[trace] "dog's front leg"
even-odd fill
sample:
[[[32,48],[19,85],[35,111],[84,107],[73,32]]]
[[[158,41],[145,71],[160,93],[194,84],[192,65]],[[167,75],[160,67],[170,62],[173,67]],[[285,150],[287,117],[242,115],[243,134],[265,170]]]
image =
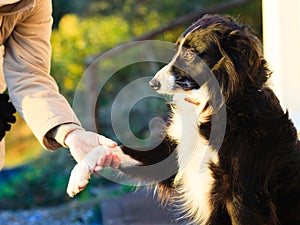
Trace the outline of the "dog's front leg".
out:
[[[173,187],[173,182],[175,177],[178,170],[177,157],[174,151],[175,151],[177,144],[169,139],[164,139],[159,145],[148,151],[143,151],[135,150],[125,146],[121,146],[122,151],[127,155],[139,161],[142,166],[138,167],[124,167],[121,162],[120,170],[124,173],[130,176],[139,180],[144,181],[151,183],[156,183],[156,187],[155,190],[158,195],[161,202],[166,203],[169,199],[174,190]]]

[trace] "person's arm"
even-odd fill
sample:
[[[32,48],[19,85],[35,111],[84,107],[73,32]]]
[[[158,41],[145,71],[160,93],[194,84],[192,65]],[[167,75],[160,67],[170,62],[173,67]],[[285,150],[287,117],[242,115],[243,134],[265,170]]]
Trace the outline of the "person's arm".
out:
[[[117,145],[115,142],[96,133],[86,131],[82,128],[78,119],[65,98],[60,94],[56,83],[50,75],[50,70],[51,48],[50,39],[52,27],[52,9],[51,0],[36,0],[34,7],[19,16],[20,22],[15,26],[14,30],[5,45],[6,49],[3,67],[9,94],[16,109],[25,120],[41,144],[46,148],[50,150],[54,150],[63,146],[69,148],[72,155],[77,162],[80,162],[93,148],[101,146],[103,150],[102,154],[98,154],[98,158],[94,159],[91,169],[93,171],[98,171],[107,166],[117,168],[120,163],[118,156],[111,152]]]
[[[29,126],[41,144],[48,149],[56,149],[63,146],[54,139],[46,137],[46,133],[56,126],[63,124],[74,124],[67,129],[64,129],[65,134],[60,134],[63,136],[72,131],[75,126],[80,127],[80,123],[70,106],[64,97],[60,94],[56,83],[50,75],[51,48],[50,39],[52,27],[52,6],[50,0],[36,0],[36,6],[22,14],[21,22],[17,24],[5,45],[6,49],[4,59],[4,72],[6,81],[11,99],[17,110]]]

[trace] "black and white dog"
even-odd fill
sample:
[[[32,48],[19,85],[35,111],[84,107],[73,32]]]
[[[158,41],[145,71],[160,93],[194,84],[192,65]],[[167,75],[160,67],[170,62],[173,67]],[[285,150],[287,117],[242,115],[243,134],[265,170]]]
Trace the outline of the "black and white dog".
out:
[[[159,180],[158,171],[148,175],[138,173],[138,169],[123,169],[128,173],[144,179],[158,180],[159,198],[175,201],[185,215],[195,224],[216,225],[300,225],[300,143],[297,136],[297,132],[287,113],[283,111],[276,96],[266,83],[271,74],[262,53],[261,44],[257,37],[251,32],[249,27],[238,23],[232,17],[216,15],[206,15],[191,26],[180,36],[176,44],[178,50],[169,64],[162,68],[151,81],[150,85],[159,93],[173,95],[170,118],[161,144],[149,152],[136,151],[125,146],[121,147],[122,151],[145,166],[160,162],[175,152],[176,156],[169,166],[177,168],[177,172],[164,180]],[[214,85],[213,80],[219,85]]]

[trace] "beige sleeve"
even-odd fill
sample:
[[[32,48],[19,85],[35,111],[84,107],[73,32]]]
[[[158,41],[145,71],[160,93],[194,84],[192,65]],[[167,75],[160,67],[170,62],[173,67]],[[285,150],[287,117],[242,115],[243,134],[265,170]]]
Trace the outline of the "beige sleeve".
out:
[[[80,127],[80,123],[75,114],[66,100],[59,92],[57,84],[50,75],[50,70],[51,50],[50,39],[52,27],[52,9],[51,0],[37,0],[35,6],[23,19],[21,23],[17,24],[12,34],[6,43],[6,49],[4,59],[4,74],[10,96],[13,103],[17,110],[27,123],[41,144],[48,149],[56,149],[62,145],[52,140],[48,140],[46,136],[47,132],[61,124],[72,123]]]
[[[56,127],[50,130],[46,135],[47,139],[45,140],[48,142],[55,142],[53,143],[49,143],[49,145],[54,145],[57,143],[61,144],[60,145],[59,147],[64,146],[62,147],[68,148],[65,143],[65,139],[68,134],[75,130],[84,130],[82,127],[72,123],[67,123],[69,124],[63,124]]]

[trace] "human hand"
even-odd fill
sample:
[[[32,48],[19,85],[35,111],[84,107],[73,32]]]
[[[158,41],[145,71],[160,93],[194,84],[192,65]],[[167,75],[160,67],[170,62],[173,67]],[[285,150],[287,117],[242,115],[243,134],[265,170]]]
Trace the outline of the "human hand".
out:
[[[85,188],[88,183],[90,176],[93,172],[98,172],[104,167],[111,167],[116,169],[120,166],[120,161],[117,155],[112,153],[111,149],[104,146],[98,146],[89,151],[90,152],[72,169],[67,188],[67,194],[71,197],[73,197]]]
[[[123,153],[123,151],[118,147],[113,148],[113,149],[102,146],[99,146],[92,149],[73,169],[70,176],[69,181],[67,188],[67,194],[71,197],[73,197],[85,188],[92,172],[99,171],[104,167],[111,167],[117,169],[122,163],[122,167],[129,167],[139,165],[141,163],[133,159],[129,156]]]
[[[13,105],[9,100],[9,96],[6,94],[0,94],[0,141],[2,140],[5,135],[5,132],[10,130],[11,128],[11,123],[15,123],[16,121],[16,119],[14,115],[13,115],[16,111],[16,110]]]
[[[91,174],[100,171],[104,167],[111,167],[115,169],[119,167],[120,161],[117,155],[112,152],[113,148],[117,147],[117,143],[103,136],[93,132],[86,131],[83,129],[75,129],[65,137],[64,143],[70,150],[70,152],[78,164],[74,167],[71,173],[67,190],[68,195],[72,197],[79,192],[84,189],[87,184]]]
[[[105,146],[109,148],[113,148],[117,146],[117,143],[103,136],[93,132],[86,131],[83,129],[75,129],[65,137],[64,143],[70,150],[70,152],[73,157],[76,161],[76,162],[80,162],[92,149],[100,145],[101,146]]]

